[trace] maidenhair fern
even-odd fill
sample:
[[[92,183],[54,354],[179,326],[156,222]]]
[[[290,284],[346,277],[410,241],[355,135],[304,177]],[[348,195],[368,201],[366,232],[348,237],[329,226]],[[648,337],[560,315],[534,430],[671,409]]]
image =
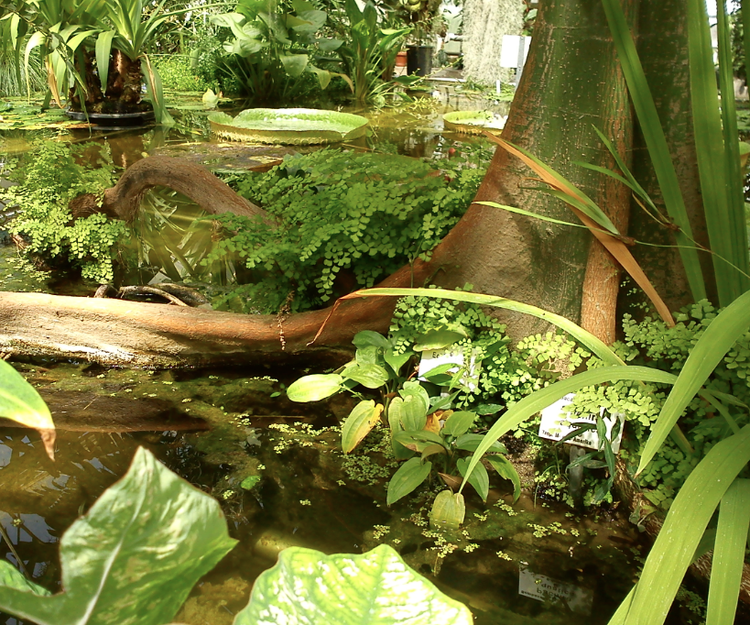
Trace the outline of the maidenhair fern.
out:
[[[430,252],[457,221],[470,204],[483,177],[487,158],[480,167],[464,158],[442,160],[439,169],[432,163],[394,155],[346,152],[339,150],[323,150],[310,154],[291,157],[267,173],[231,177],[227,180],[242,195],[261,205],[277,221],[273,226],[227,214],[218,218],[224,228],[224,236],[207,262],[229,256],[240,259],[245,267],[244,284],[222,300],[226,303],[242,301],[244,310],[276,312],[283,306],[292,311],[323,306],[338,294],[360,287],[369,287],[405,264],[429,256]]]

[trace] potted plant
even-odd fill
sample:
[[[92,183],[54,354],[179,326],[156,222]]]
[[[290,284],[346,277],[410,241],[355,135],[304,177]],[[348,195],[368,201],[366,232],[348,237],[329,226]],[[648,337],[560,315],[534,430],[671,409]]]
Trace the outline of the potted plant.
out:
[[[31,52],[38,49],[45,60],[49,89],[47,101],[53,98],[61,108],[67,105],[71,111],[81,113],[85,116],[112,114],[116,116],[151,114],[161,123],[171,123],[172,119],[165,107],[161,81],[146,52],[160,26],[171,16],[186,11],[163,12],[161,4],[151,11],[142,0],[78,0],[62,3],[58,0],[40,0],[33,3],[16,3],[6,16],[10,21],[12,39],[24,64],[28,66]],[[141,102],[144,85],[150,95],[151,103]]]
[[[433,24],[440,6],[440,0],[399,0],[401,13],[405,22],[413,27],[411,42],[407,48],[407,73],[411,75],[426,76],[432,71],[432,59],[434,51],[434,46],[431,40]]]

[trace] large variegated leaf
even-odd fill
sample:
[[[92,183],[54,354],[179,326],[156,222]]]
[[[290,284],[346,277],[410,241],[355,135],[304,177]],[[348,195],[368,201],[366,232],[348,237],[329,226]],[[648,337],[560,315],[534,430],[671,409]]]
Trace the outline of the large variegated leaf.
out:
[[[212,569],[236,542],[228,536],[227,525],[217,502],[172,473],[144,449],[140,447],[127,474],[101,496],[86,515],[74,523],[64,535],[60,544],[63,592],[46,597],[32,589],[19,590],[19,580],[6,570],[12,565],[0,560],[0,610],[41,625],[159,625],[170,622],[199,578]]]
[[[355,555],[345,554],[326,555],[314,550],[291,546],[282,552],[276,565],[261,575],[254,584],[250,604],[235,617],[234,625],[373,625],[470,625],[473,621],[470,611],[463,605],[445,596],[431,583],[407,566],[395,550],[387,545],[381,545],[367,553]]]

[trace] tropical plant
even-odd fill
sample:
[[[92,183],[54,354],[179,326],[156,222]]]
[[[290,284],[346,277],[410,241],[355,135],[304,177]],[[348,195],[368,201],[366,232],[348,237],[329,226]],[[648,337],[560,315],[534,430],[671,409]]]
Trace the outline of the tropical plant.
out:
[[[332,53],[342,45],[341,40],[320,36],[328,15],[306,0],[239,0],[235,12],[212,16],[211,23],[219,27],[230,29],[232,36],[224,45],[225,56],[219,58],[218,72],[226,79],[231,79],[239,86],[241,93],[254,101],[291,101],[303,94],[306,84],[304,76],[316,75],[319,89],[326,89],[334,75],[338,75],[351,84],[348,77],[321,68],[316,64],[317,58],[321,53]]]
[[[55,594],[25,578],[9,561],[0,560],[0,610],[42,625],[92,624],[107,625],[161,625],[172,621],[194,584],[237,544],[227,533],[227,524],[217,502],[164,467],[149,451],[139,448],[126,475],[101,496],[84,516],[74,522],[61,538],[62,591]],[[436,587],[406,565],[393,548],[382,545],[365,554],[326,554],[294,546],[282,552],[276,565],[256,579],[248,605],[235,617],[234,625],[255,625],[277,623],[281,611],[287,624],[324,624],[343,619],[352,623],[371,623],[373,618],[386,625],[395,625],[406,622],[452,625],[470,625],[473,617],[465,606],[443,595]]]
[[[37,430],[41,433],[45,448],[49,456],[53,457],[55,434],[54,424],[48,408],[36,390],[8,363],[0,358],[0,416]]]
[[[375,5],[369,0],[361,11],[356,0],[347,0],[345,5],[348,22],[346,26],[349,40],[337,50],[343,61],[354,86],[354,96],[357,103],[361,105],[368,101],[382,101],[383,95],[393,84],[390,74],[395,64],[395,58],[411,28],[386,29],[382,27]]]
[[[290,310],[303,310],[319,306],[331,299],[340,284],[369,286],[407,262],[428,257],[432,249],[465,211],[477,189],[489,154],[482,146],[474,150],[464,150],[462,158],[426,162],[399,156],[334,150],[320,150],[310,154],[291,157],[265,174],[233,174],[225,179],[239,194],[262,206],[277,221],[274,227],[243,218],[228,215],[218,218],[225,234],[206,261],[232,259],[235,265],[246,269],[240,277],[242,283],[217,305],[241,303],[243,311],[252,310],[275,312],[289,300]]]
[[[399,351],[397,342],[370,330],[357,333],[353,342],[357,348],[354,360],[330,374],[315,374],[302,377],[289,386],[287,393],[291,401],[306,402],[321,400],[345,390],[361,398],[342,425],[342,448],[345,454],[353,451],[378,423],[382,422],[389,427],[393,456],[405,461],[390,478],[387,494],[387,505],[392,504],[412,492],[430,477],[434,469],[448,487],[455,486],[460,480],[457,475],[465,476],[466,455],[474,450],[482,436],[469,432],[478,417],[477,412],[448,409],[461,390],[472,384],[473,368],[468,354],[459,358],[460,364],[455,361],[438,365],[421,372],[418,377],[413,363],[415,354],[423,351],[450,348],[463,335],[447,327],[425,334],[409,351]],[[520,478],[505,456],[506,448],[498,442],[486,453],[485,460],[504,478],[511,480],[514,486],[514,500],[520,496]],[[482,499],[486,500],[489,489],[489,476],[485,467],[480,463],[467,478]],[[452,491],[436,502],[431,514],[433,523],[457,526],[451,515],[447,519],[443,507],[444,499],[453,500]],[[380,402],[365,398],[357,389],[358,385],[380,392]]]
[[[64,100],[83,111],[94,111],[106,104],[114,112],[122,112],[123,107],[132,110],[140,104],[143,84],[147,85],[157,120],[162,123],[172,123],[165,106],[160,79],[152,66],[146,51],[158,30],[171,15],[185,10],[169,13],[163,12],[164,1],[150,12],[141,0],[127,2],[123,0],[34,0],[30,2],[9,3],[5,17],[9,21],[8,34],[20,60],[19,52],[23,49],[25,67],[28,75],[31,54],[38,48],[46,64],[50,94],[61,108]]]

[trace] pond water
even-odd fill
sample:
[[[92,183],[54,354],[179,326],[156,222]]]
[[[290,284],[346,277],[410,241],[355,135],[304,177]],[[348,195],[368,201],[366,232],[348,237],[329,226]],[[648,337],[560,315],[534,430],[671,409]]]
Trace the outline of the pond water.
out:
[[[508,485],[495,481],[486,505],[473,494],[467,497],[467,521],[461,533],[431,532],[426,519],[430,492],[406,498],[387,509],[385,484],[392,471],[378,449],[382,437],[375,432],[363,448],[345,457],[339,452],[337,423],[352,409],[348,400],[337,398],[316,406],[293,404],[284,399],[283,388],[300,372],[271,370],[132,371],[75,363],[14,363],[50,405],[59,430],[55,463],[47,459],[36,433],[7,424],[0,431],[0,523],[12,545],[0,543],[0,556],[16,564],[19,557],[30,577],[51,590],[59,590],[58,543],[65,529],[126,471],[138,445],[147,447],[170,468],[220,501],[238,546],[196,588],[175,620],[191,625],[230,625],[236,612],[246,605],[254,578],[273,564],[279,549],[295,544],[328,552],[363,552],[384,541],[395,546],[410,565],[474,611],[476,625],[605,623],[631,586],[646,550],[637,529],[615,510],[583,515],[525,495],[513,506]],[[62,139],[86,144],[93,159],[105,144],[114,163],[125,167],[146,154],[162,154],[193,159],[215,169],[243,169],[271,162],[292,151],[288,148],[232,145],[210,138],[205,112],[186,106],[180,110],[176,129],[93,131],[70,128]],[[425,157],[444,148],[441,113],[457,108],[455,91],[436,85],[439,102],[419,102],[400,111],[369,111],[373,131],[358,147]],[[53,285],[31,278],[16,268],[12,246],[0,253],[1,290],[60,290]],[[31,140],[22,130],[0,130],[0,155],[27,150]],[[249,491],[240,486],[250,475],[261,478]],[[15,618],[0,616],[0,624],[21,625]],[[523,465],[523,448],[510,459]]]
[[[604,623],[628,590],[644,550],[637,529],[615,514],[582,515],[525,497],[512,507],[508,487],[495,482],[486,506],[473,493],[467,497],[467,520],[464,533],[431,532],[427,522],[427,493],[400,501],[389,510],[385,505],[383,456],[374,451],[380,437],[373,433],[369,453],[355,453],[344,458],[338,450],[337,422],[352,406],[341,397],[312,408],[272,396],[283,388],[272,370],[222,370],[197,372],[117,370],[84,364],[15,364],[48,401],[59,429],[55,463],[48,461],[35,432],[13,427],[0,429],[0,480],[3,494],[0,521],[31,578],[52,590],[59,590],[57,544],[65,529],[126,471],[138,445],[149,447],[167,466],[221,501],[233,535],[241,543],[196,588],[176,620],[192,625],[230,625],[234,614],[246,604],[253,579],[272,564],[280,548],[296,544],[327,552],[363,552],[384,541],[396,547],[412,567],[430,577],[447,594],[470,605],[478,625],[502,623]],[[560,581],[576,598],[566,603],[552,603],[519,594],[519,580],[532,588],[539,583],[532,573]],[[239,485],[251,474],[261,479],[249,492]],[[15,563],[15,554],[3,542],[0,554]],[[15,625],[15,618],[0,621]]]

